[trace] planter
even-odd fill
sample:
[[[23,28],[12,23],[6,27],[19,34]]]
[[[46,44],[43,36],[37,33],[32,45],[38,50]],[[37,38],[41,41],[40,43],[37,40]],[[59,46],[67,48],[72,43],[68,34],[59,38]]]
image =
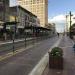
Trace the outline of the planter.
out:
[[[63,50],[62,49],[58,47],[54,47],[51,51],[50,53],[49,51],[49,68],[58,69],[63,69]]]
[[[56,69],[63,69],[63,57],[59,57],[51,56],[49,54],[49,68]]]

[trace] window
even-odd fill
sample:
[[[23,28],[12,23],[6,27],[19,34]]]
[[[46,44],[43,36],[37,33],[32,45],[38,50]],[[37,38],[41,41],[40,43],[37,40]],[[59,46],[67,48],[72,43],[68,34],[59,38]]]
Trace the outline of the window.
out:
[[[36,4],[36,0],[33,0],[33,4]]]

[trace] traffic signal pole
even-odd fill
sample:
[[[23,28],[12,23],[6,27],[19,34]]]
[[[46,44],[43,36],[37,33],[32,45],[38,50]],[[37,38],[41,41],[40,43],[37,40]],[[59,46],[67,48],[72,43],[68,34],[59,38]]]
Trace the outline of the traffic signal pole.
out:
[[[69,14],[70,14],[70,39],[71,37],[71,25],[72,21],[71,20],[71,15],[72,17],[71,10]]]
[[[70,14],[70,38],[71,36],[71,10],[69,14]]]

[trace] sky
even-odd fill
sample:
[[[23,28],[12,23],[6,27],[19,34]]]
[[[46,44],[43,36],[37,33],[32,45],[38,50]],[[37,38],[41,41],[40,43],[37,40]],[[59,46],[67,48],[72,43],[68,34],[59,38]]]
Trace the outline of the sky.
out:
[[[65,15],[69,15],[69,11],[72,11],[70,12],[75,13],[75,0],[48,0],[48,21],[50,22],[54,22],[56,25],[56,30],[59,32],[63,32],[65,27],[66,23],[65,24],[66,20]]]
[[[75,13],[75,0],[48,0],[48,22],[52,22],[56,24],[56,30],[59,32],[63,32],[64,30],[65,25],[64,27],[65,24],[65,19],[66,21],[65,16],[67,14],[69,14],[69,11],[73,11],[71,12]],[[17,3],[15,1],[17,0],[11,0],[11,5],[15,5]]]
[[[10,0],[10,6],[13,6],[17,4],[17,0]]]
[[[48,0],[48,12],[49,16],[48,14],[49,17],[53,17],[60,14],[64,14],[70,12],[68,11],[72,11],[72,13],[75,9],[75,0]]]

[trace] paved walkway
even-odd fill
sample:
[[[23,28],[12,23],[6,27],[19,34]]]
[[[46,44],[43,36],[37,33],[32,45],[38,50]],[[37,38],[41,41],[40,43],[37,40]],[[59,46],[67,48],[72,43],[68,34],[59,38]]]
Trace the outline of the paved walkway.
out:
[[[64,56],[63,55],[64,59],[64,69],[63,70],[59,70],[49,69],[48,65],[49,67],[49,64],[48,64],[44,71],[42,75],[75,75],[75,54],[72,47],[73,47],[73,44],[72,39],[71,41],[68,37],[64,37],[61,42],[59,46],[60,47],[62,47],[63,48]]]

